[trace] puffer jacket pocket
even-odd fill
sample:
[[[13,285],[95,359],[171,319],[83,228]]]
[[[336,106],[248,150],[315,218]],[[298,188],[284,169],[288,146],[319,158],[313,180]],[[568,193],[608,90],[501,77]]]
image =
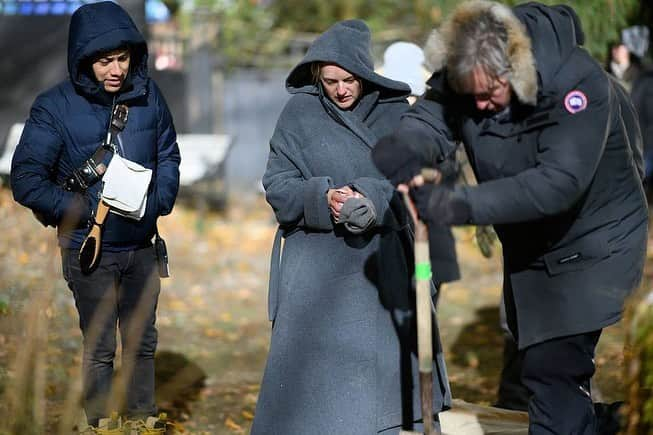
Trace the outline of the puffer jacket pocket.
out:
[[[552,251],[544,255],[543,258],[549,275],[553,276],[564,273],[583,270],[595,265],[602,260],[610,256],[610,249],[607,241],[602,237],[594,237],[582,239],[570,245]]]

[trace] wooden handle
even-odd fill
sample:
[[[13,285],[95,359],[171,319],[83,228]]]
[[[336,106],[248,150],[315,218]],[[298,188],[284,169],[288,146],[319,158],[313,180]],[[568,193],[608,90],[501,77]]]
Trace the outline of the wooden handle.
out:
[[[98,207],[96,212],[95,223],[99,225],[103,225],[109,211],[109,206],[102,200],[100,200],[99,204],[98,202]]]
[[[109,211],[109,207],[104,201],[100,200],[97,209],[93,224],[89,233],[81,246],[79,255],[80,267],[85,274],[91,273],[97,266],[101,251],[101,243],[102,227]]]
[[[101,246],[102,228],[107,216],[109,211],[109,207],[104,201],[100,200],[97,208],[95,220],[88,237],[94,237],[96,241],[95,245],[94,256],[95,261],[99,256]]]
[[[419,366],[422,414],[424,425],[424,434],[429,435],[433,434],[433,389],[432,385],[433,379],[433,358],[431,304],[431,277],[422,276],[424,266],[430,272],[430,262],[428,230],[425,224],[418,218],[415,206],[408,194],[404,191],[403,196],[404,202],[415,225],[415,243],[414,250],[416,270],[416,300],[418,355]]]
[[[424,179],[425,182],[428,183],[439,184],[440,181],[442,176],[440,172],[437,170],[433,168],[423,168],[420,173]]]

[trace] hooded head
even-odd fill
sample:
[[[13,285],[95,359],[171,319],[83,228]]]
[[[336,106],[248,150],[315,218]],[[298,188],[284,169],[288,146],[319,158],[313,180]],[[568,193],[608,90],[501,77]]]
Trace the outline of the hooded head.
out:
[[[536,105],[539,87],[546,87],[553,79],[556,72],[574,48],[583,42],[583,35],[578,18],[572,9],[566,6],[550,7],[535,3],[527,3],[511,9],[499,3],[483,0],[472,0],[461,3],[446,20],[439,30],[433,31],[425,49],[428,64],[435,72],[446,66],[448,79],[454,90],[459,91],[465,71],[469,73],[476,67],[489,70],[490,74],[505,78],[517,99],[523,104]]]
[[[130,67],[126,83],[122,87],[123,92],[138,92],[145,87],[147,80],[147,60],[148,54],[145,40],[125,10],[115,3],[110,1],[85,4],[76,10],[72,16],[69,29],[68,50],[68,67],[70,78],[77,91],[87,96],[102,99],[107,97],[102,84],[98,82],[92,70],[92,63],[100,55],[108,53],[120,48],[128,48],[130,52]]]
[[[304,92],[309,93],[317,93],[318,89],[311,66],[315,63],[336,65],[363,81],[363,93],[377,89],[380,93],[380,99],[405,98],[411,91],[406,84],[389,79],[374,72],[374,65],[370,50],[371,38],[369,28],[362,20],[347,20],[336,23],[314,41],[303,59],[290,73],[286,80],[286,87],[290,93]]]
[[[534,105],[537,97],[537,78],[530,40],[523,26],[509,8],[498,3],[482,0],[474,0],[461,3],[446,20],[438,31],[433,31],[425,49],[429,65],[436,71],[447,68],[447,76],[453,89],[458,92],[463,92],[463,82],[478,68],[488,73],[491,78],[503,78],[508,81],[513,92],[522,103]]]

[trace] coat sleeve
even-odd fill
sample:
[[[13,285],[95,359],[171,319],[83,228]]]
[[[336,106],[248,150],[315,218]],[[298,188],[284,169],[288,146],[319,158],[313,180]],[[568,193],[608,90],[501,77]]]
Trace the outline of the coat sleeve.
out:
[[[90,202],[80,194],[66,191],[54,181],[52,177],[64,144],[56,119],[48,108],[54,107],[52,102],[43,96],[39,96],[34,103],[20,139],[13,156],[11,165],[10,182],[14,198],[18,202],[34,211],[44,225],[58,226],[65,219],[69,225],[75,226],[86,222],[91,216]]]
[[[471,224],[503,224],[528,221],[547,217],[561,213],[571,208],[588,188],[593,178],[604,150],[613,114],[613,108],[607,80],[602,77],[590,77],[579,84],[576,88],[586,96],[588,108],[572,114],[561,107],[558,118],[559,124],[543,129],[539,137],[535,166],[513,176],[482,183],[477,186],[459,187],[457,194],[462,194],[471,206]]]
[[[386,179],[379,179],[368,177],[361,177],[349,183],[353,189],[359,192],[373,203],[376,212],[377,218],[375,225],[377,227],[386,225],[390,223],[384,218],[390,210],[390,201],[392,200],[395,189],[393,185]]]
[[[456,98],[446,84],[446,71],[434,73],[428,82],[430,88],[402,117],[399,126],[394,135],[408,147],[419,154],[423,163],[429,167],[435,167],[447,156],[453,155],[456,147],[455,141],[456,133],[450,122],[457,116],[451,112],[456,110],[457,104],[451,99]]]
[[[271,140],[266,170],[262,180],[266,194],[266,199],[273,209],[277,219],[281,225],[306,227],[311,229],[328,231],[333,230],[333,226],[326,196],[329,189],[334,187],[330,177],[312,177],[298,152],[291,153],[289,143],[299,143],[299,138],[284,129],[277,128]]]
[[[157,129],[158,133],[157,144],[157,164],[155,184],[156,194],[158,202],[158,215],[161,216],[167,215],[171,212],[176,199],[179,187],[179,167],[181,159],[176,137],[176,133],[170,111],[163,96],[155,85],[157,99],[156,104],[158,115],[158,124]]]

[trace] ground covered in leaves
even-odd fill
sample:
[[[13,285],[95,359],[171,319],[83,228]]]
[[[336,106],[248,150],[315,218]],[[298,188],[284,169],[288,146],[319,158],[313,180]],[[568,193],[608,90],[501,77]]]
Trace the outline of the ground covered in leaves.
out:
[[[251,194],[232,198],[227,212],[215,213],[177,206],[172,215],[160,220],[160,230],[168,242],[172,277],[163,281],[158,311],[159,347],[157,358],[157,399],[160,408],[167,411],[185,434],[232,434],[247,433],[252,421],[268,345],[270,327],[266,314],[269,255],[275,229],[272,213],[262,197]],[[80,385],[81,338],[72,296],[61,276],[60,257],[53,230],[41,227],[28,211],[14,203],[6,186],[0,188],[0,426],[22,435],[42,433],[68,433],[82,417],[77,401]],[[456,230],[463,279],[444,288],[439,304],[439,320],[454,397],[470,402],[488,405],[493,402],[501,364],[502,338],[499,323],[501,268],[498,250],[490,260],[481,256],[468,229]],[[604,332],[598,351],[596,385],[605,401],[623,399],[623,329],[618,325]]]

